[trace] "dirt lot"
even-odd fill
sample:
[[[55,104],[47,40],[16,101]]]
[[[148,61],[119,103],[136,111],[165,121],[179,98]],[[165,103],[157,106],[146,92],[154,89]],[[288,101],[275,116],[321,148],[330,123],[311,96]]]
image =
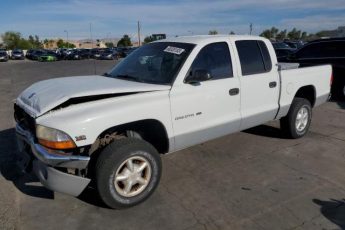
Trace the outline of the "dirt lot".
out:
[[[89,190],[77,198],[51,192],[42,187],[34,176],[21,174],[13,164],[13,156],[16,149],[14,134],[13,107],[13,100],[26,87],[39,80],[63,76],[103,73],[115,64],[111,61],[77,61],[46,63],[12,61],[8,63],[0,63],[0,195],[0,229],[151,229],[314,229],[345,229],[345,103],[330,102],[314,110],[311,132],[304,139],[294,140],[284,139],[279,130],[277,121],[239,133],[231,135],[169,155],[163,156],[163,173],[161,183],[152,197],[144,203],[134,208],[119,211],[106,208],[99,200],[93,191]]]

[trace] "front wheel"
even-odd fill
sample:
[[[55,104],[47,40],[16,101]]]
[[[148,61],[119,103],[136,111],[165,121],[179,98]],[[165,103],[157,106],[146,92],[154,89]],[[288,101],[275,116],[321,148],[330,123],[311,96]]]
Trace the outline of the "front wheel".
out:
[[[288,115],[280,120],[281,128],[284,133],[290,138],[296,139],[299,138],[303,137],[308,131],[310,126],[312,114],[312,110],[311,105],[309,101],[303,98],[295,98],[292,103],[289,111]]]
[[[130,207],[140,203],[144,201],[153,193],[159,182],[161,174],[161,160],[159,155],[155,148],[146,141],[134,138],[124,138],[113,142],[105,148],[99,157],[96,164],[96,182],[98,191],[101,198],[105,204],[112,208],[118,209]]]

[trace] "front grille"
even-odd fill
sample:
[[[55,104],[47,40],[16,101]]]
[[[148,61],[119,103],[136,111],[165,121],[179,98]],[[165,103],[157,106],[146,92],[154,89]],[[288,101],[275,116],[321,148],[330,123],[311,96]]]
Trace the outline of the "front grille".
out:
[[[33,118],[28,114],[21,108],[18,105],[14,104],[14,117],[16,121],[20,126],[26,130],[28,130],[34,135],[32,136],[36,136],[35,134],[36,130],[36,126],[35,119]]]

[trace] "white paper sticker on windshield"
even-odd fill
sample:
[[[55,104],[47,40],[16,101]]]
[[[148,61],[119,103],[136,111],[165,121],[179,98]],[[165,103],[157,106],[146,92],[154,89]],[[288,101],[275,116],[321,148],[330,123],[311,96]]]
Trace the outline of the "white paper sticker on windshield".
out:
[[[183,53],[183,52],[186,50],[181,48],[169,46],[163,51],[179,55]]]

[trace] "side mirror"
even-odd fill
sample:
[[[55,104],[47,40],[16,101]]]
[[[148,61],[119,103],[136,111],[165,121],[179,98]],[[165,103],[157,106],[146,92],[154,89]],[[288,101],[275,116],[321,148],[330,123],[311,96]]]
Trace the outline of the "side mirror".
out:
[[[197,69],[188,76],[187,77],[185,80],[185,82],[191,84],[200,82],[205,81],[212,79],[212,77],[210,73],[206,70],[204,69]]]

